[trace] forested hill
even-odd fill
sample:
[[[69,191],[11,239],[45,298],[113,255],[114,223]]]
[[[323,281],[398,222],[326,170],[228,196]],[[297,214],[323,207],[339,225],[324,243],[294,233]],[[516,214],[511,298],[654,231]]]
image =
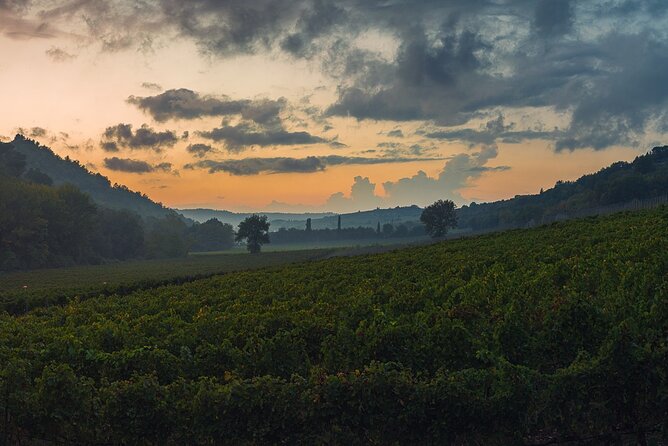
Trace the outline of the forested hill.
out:
[[[11,143],[16,151],[25,156],[27,174],[34,175],[36,179],[48,182],[50,178],[54,185],[59,185],[68,183],[72,184],[92,198],[94,202],[104,207],[118,210],[123,209],[135,212],[143,217],[164,217],[172,211],[161,204],[153,201],[145,195],[138,192],[133,192],[125,186],[116,184],[112,185],[109,179],[98,173],[92,173],[77,161],[67,158],[62,158],[47,147],[42,146],[35,141],[18,134]]]
[[[583,176],[575,181],[560,181],[552,188],[533,195],[516,196],[512,199],[482,204],[472,204],[458,209],[459,228],[469,228],[475,230],[529,226],[581,215],[583,211],[593,211],[614,205],[655,198],[662,198],[668,195],[668,145],[654,148],[646,154],[639,156],[632,162],[617,162],[595,173]]]

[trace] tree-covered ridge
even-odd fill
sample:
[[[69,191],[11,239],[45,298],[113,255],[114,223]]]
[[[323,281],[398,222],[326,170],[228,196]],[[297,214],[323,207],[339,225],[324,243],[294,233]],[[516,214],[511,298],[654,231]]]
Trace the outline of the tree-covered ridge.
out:
[[[545,444],[566,439],[594,444],[622,444],[626,433],[642,443],[666,430],[668,403],[668,208],[586,219],[367,256],[332,259],[277,269],[235,274],[132,294],[121,298],[107,297],[38,310],[23,317],[0,316],[0,409],[8,408],[10,438],[31,436],[87,444],[365,444]]]
[[[21,135],[17,135],[11,144],[17,152],[23,155],[26,161],[26,169],[33,169],[41,172],[49,176],[55,185],[70,183],[91,197],[95,203],[107,208],[128,210],[138,214],[143,217],[154,217],[161,218],[172,212],[160,203],[153,202],[148,196],[139,192],[133,192],[124,185],[112,184],[109,179],[98,173],[93,173],[77,161],[67,157],[63,158],[54,153],[51,149]]]
[[[517,227],[540,224],[545,221],[551,221],[562,216],[566,217],[578,211],[637,200],[668,196],[668,145],[654,148],[646,154],[639,156],[632,162],[617,162],[595,173],[585,175],[574,181],[560,181],[552,188],[535,195],[517,196],[512,199],[489,203],[464,206],[458,210],[459,226],[463,228],[469,227],[475,230],[503,227]]]
[[[103,262],[141,258],[160,258],[185,256],[193,245],[201,250],[226,249],[233,245],[233,231],[230,225],[224,225],[214,220],[203,224],[196,223],[188,227],[183,219],[173,211],[164,209],[165,213],[160,217],[141,217],[131,209],[114,209],[105,207],[97,203],[71,183],[56,184],[49,175],[33,167],[27,170],[27,157],[15,149],[13,144],[0,143],[0,271],[22,269],[29,269],[80,264],[94,264]]]

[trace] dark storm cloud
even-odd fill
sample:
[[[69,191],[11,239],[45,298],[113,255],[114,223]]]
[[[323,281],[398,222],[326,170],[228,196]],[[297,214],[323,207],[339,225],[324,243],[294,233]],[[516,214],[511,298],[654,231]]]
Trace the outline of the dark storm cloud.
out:
[[[179,139],[173,131],[157,131],[146,125],[134,130],[132,124],[118,124],[118,125],[107,128],[103,134],[102,148],[106,151],[112,152],[116,151],[120,148],[127,148],[135,150],[153,150],[157,152],[161,151],[165,147],[172,147]]]
[[[347,12],[333,1],[315,0],[311,6],[303,11],[296,25],[297,30],[283,38],[280,45],[283,50],[296,56],[307,57],[312,53],[314,49],[312,45],[313,41],[324,34],[326,34],[335,26],[343,21],[347,18]]]
[[[104,167],[110,170],[131,173],[141,174],[159,172],[170,172],[172,167],[171,163],[162,163],[154,165],[148,163],[144,161],[124,158],[113,157],[104,159]]]
[[[208,131],[198,132],[199,136],[218,142],[223,142],[228,150],[236,152],[243,150],[247,147],[256,146],[263,147],[270,146],[293,145],[303,145],[327,142],[327,140],[303,131],[295,132],[291,132],[281,128],[274,128],[256,127],[246,123],[242,123],[232,126],[225,126]]]
[[[554,35],[567,33],[572,28],[574,17],[574,0],[538,0],[535,7],[534,26],[538,33],[544,35]]]
[[[225,97],[219,98],[208,96],[203,96],[189,89],[182,88],[169,90],[155,96],[140,97],[130,96],[127,101],[148,113],[158,122],[163,122],[169,119],[194,119],[204,117],[217,116],[240,115],[245,119],[264,124],[277,120],[279,114],[286,105],[285,99],[271,100],[266,99],[256,100],[233,100]]]
[[[401,121],[421,120],[447,127],[466,124],[495,110],[541,107],[573,116],[570,124],[551,135],[545,133],[504,135],[512,140],[549,137],[558,150],[573,150],[583,147],[604,148],[620,144],[633,146],[652,130],[648,126],[663,119],[667,102],[664,85],[668,85],[668,72],[664,67],[668,38],[664,30],[668,3],[663,0],[501,0],[340,0],[228,0],[174,0],[99,2],[81,0],[49,2],[53,7],[28,20],[22,17],[31,3],[13,1],[0,3],[2,31],[13,37],[47,37],[58,33],[56,27],[68,20],[80,23],[83,17],[86,31],[107,51],[134,50],[151,47],[154,39],[188,38],[208,55],[222,57],[280,50],[291,57],[311,59],[338,87],[338,99],[328,108],[325,116],[349,116],[361,119]],[[159,120],[214,116],[216,108],[234,107],[240,115],[243,101],[203,97],[192,93],[193,106],[141,102],[150,98],[133,98],[134,102]],[[247,111],[243,119],[267,126],[270,120],[277,121],[276,103]],[[397,45],[384,53],[374,49],[374,32]],[[482,135],[462,135],[472,140]]]
[[[668,3],[663,0],[603,0],[596,6],[596,12],[603,15],[612,14],[622,17],[632,17],[640,13],[646,14],[655,19],[668,12]]]
[[[390,84],[383,82],[370,88],[363,88],[356,86],[340,89],[338,102],[328,109],[328,114],[382,120],[386,119],[404,121],[412,120],[433,119],[448,125],[462,123],[469,119],[472,111],[466,110],[466,105],[481,94],[479,85],[485,83],[489,75],[483,73],[482,69],[487,66],[487,62],[481,54],[488,47],[475,32],[467,30],[453,33],[444,23],[436,39],[429,37],[426,30],[422,28],[414,29],[400,47],[395,64],[387,64],[383,71],[389,72]]]
[[[587,88],[575,103],[570,124],[566,131],[566,135],[558,139],[556,145],[556,150],[571,150],[588,147],[596,149],[603,149],[616,145],[636,145],[652,121],[664,115],[668,97],[668,41],[655,41],[654,36],[645,33],[631,37],[619,35],[613,35],[606,38],[600,45],[605,55],[605,60],[618,69],[602,73],[594,84]]]
[[[498,117],[487,122],[478,129],[465,128],[450,130],[440,130],[429,132],[424,132],[423,136],[434,139],[449,141],[458,141],[466,143],[471,146],[482,145],[493,145],[498,141],[517,144],[529,140],[552,140],[565,134],[563,131],[554,130],[550,131],[533,129],[521,130],[516,129],[514,124],[505,125],[505,119],[503,115],[498,115]]]
[[[404,163],[416,161],[424,161],[424,158],[370,158],[329,155],[320,157],[312,156],[304,158],[279,157],[271,158],[248,158],[236,160],[226,160],[220,161],[204,160],[184,165],[185,169],[205,169],[210,173],[225,172],[236,176],[257,175],[263,173],[311,173],[325,170],[328,166],[343,165],[361,165],[395,163]]]

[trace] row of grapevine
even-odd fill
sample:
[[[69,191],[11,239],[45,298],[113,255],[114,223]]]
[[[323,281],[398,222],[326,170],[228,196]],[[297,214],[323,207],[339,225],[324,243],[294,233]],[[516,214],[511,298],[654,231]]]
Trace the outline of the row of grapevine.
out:
[[[31,438],[63,443],[104,444],[540,444],[567,441],[607,444],[665,438],[668,418],[668,208],[586,219],[399,250],[383,254],[330,259],[264,270],[236,273],[119,296],[100,297],[44,308],[20,316],[0,315],[0,412],[7,415],[0,429],[9,443]]]

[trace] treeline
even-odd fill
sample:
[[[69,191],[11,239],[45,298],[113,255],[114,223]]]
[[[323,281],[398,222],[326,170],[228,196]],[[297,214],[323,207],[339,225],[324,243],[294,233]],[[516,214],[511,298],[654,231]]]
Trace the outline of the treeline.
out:
[[[98,173],[92,172],[78,161],[65,156],[64,158],[55,153],[49,148],[21,135],[17,135],[11,143],[13,150],[25,159],[27,172],[23,174],[25,178],[33,180],[36,178],[29,178],[30,170],[39,172],[42,179],[49,183],[60,184],[68,183],[72,184],[92,198],[94,202],[103,207],[114,209],[126,209],[137,213],[142,217],[152,217],[161,218],[173,212],[159,203],[154,202],[146,195],[140,192],[133,191],[121,184],[112,183],[108,178]]]
[[[126,210],[116,210],[97,206],[90,197],[72,185],[51,186],[50,177],[42,172],[34,169],[25,170],[25,157],[14,150],[12,145],[1,143],[0,148],[0,270],[28,269],[79,264],[94,264],[112,260],[124,260],[136,258],[159,258],[185,256],[190,249],[227,249],[233,245],[233,231],[231,226],[214,221],[188,226],[182,217],[173,212],[162,218],[141,218],[136,213]]]
[[[380,227],[380,222],[376,229],[365,227],[333,229],[310,229],[280,228],[278,231],[270,233],[271,244],[305,243],[313,243],[343,240],[347,241],[410,237],[425,236],[424,226],[418,222],[409,222],[396,225],[387,222]]]
[[[648,153],[638,157],[632,162],[616,162],[596,173],[583,176],[575,181],[558,181],[554,187],[535,195],[517,196],[512,199],[483,204],[473,204],[458,209],[459,227],[477,230],[491,229],[499,227],[521,227],[534,225],[564,217],[581,210],[661,196],[668,194],[668,146],[654,148]]]

